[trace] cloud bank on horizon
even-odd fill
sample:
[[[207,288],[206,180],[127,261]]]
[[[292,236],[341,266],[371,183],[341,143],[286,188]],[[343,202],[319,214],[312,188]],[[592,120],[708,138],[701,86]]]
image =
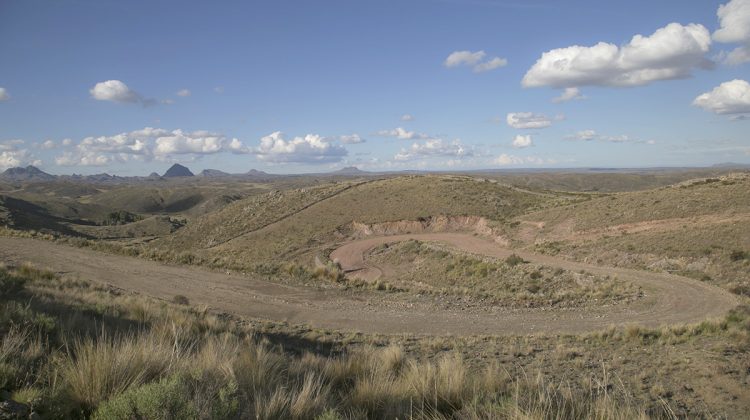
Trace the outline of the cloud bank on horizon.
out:
[[[183,65],[184,75],[141,66],[112,72],[108,63],[80,72],[81,86],[59,95],[35,86],[39,81],[23,67],[12,68],[7,79],[0,79],[0,125],[11,133],[0,139],[0,170],[32,163],[46,168],[97,167],[116,173],[127,167],[144,168],[170,162],[201,162],[207,166],[222,158],[240,170],[248,166],[276,167],[284,172],[323,166],[327,168],[356,165],[364,169],[582,166],[606,159],[624,166],[640,166],[647,154],[651,163],[710,164],[707,156],[690,155],[684,144],[721,141],[727,154],[713,154],[715,161],[728,156],[750,158],[746,121],[750,118],[750,87],[746,70],[750,59],[750,0],[732,0],[712,6],[713,16],[696,7],[693,22],[666,20],[646,33],[631,32],[626,37],[600,32],[578,36],[574,30],[558,38],[536,39],[530,45],[547,45],[537,53],[512,47],[506,42],[485,41],[481,50],[471,37],[456,36],[451,48],[435,43],[424,54],[399,52],[403,66],[420,67],[421,76],[394,63],[378,71],[343,66],[339,63],[375,63],[366,55],[375,53],[364,45],[361,57],[356,51],[332,64],[338,57],[309,62],[306,71],[295,67],[243,68],[204,66],[195,73]],[[259,56],[247,55],[251,63],[291,52],[294,42],[269,38],[275,48],[251,45]],[[488,115],[497,114],[498,108],[505,110],[504,125],[486,124]],[[347,83],[347,77],[357,81],[361,72],[376,88]],[[30,19],[31,11],[19,8],[16,20]],[[345,41],[344,35],[332,29],[326,34]],[[310,43],[310,55],[325,44]],[[56,116],[48,122],[38,107]],[[243,90],[242,85],[256,82],[254,90]],[[82,69],[81,64],[70,61],[67,68]],[[553,19],[555,6],[541,2],[552,10],[548,19]],[[310,92],[299,96],[291,86]],[[166,29],[155,29],[167,41]],[[93,40],[78,40],[87,48]],[[282,131],[301,133],[287,137]],[[433,60],[416,60],[426,54]],[[657,151],[644,153],[643,146]]]

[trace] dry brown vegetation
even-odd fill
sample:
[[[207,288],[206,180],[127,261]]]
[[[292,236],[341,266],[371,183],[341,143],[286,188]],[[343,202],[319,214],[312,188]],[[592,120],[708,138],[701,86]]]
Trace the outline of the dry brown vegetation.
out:
[[[52,418],[395,418],[662,418],[677,417],[742,418],[750,415],[750,308],[750,222],[750,176],[715,176],[668,186],[689,176],[685,174],[536,175],[428,176],[393,176],[362,179],[299,177],[270,182],[206,181],[199,180],[151,185],[92,186],[65,182],[0,187],[0,234],[33,237],[168,262],[235,269],[260,274],[268,280],[347,288],[353,285],[332,262],[315,267],[314,261],[353,234],[352,221],[367,224],[423,220],[438,215],[484,217],[516,247],[591,263],[683,274],[717,285],[743,297],[744,304],[720,320],[652,329],[633,326],[577,336],[445,337],[367,335],[252,319],[242,320],[190,305],[192,298],[159,301],[101,285],[93,279],[66,278],[27,267],[0,270],[0,409]],[[593,298],[608,304],[633,297],[638,292],[617,281],[520,263],[483,260],[414,242],[376,249],[369,258],[395,268],[374,290],[447,293],[528,306],[590,305]],[[98,225],[112,211],[129,211],[144,220],[116,226]],[[609,193],[564,193],[549,190],[605,191]]]
[[[609,305],[631,301],[638,298],[640,292],[637,287],[629,283],[584,272],[574,272],[537,264],[528,264],[518,257],[510,257],[504,261],[459,254],[438,245],[412,240],[391,245],[385,244],[372,249],[367,257],[386,273],[382,281],[390,283],[399,289],[420,293],[434,293],[467,296],[489,303],[512,307],[570,306]]]
[[[10,397],[2,409],[6,415],[32,415],[54,418],[88,417],[109,419],[148,418],[402,418],[479,418],[490,417],[529,418],[578,418],[585,416],[620,418],[646,417],[646,411],[622,388],[611,388],[608,374],[574,385],[551,382],[542,375],[514,379],[501,365],[469,366],[460,352],[447,352],[430,360],[407,355],[401,346],[389,345],[378,348],[369,345],[321,354],[299,348],[292,354],[267,339],[277,337],[197,308],[185,307],[126,294],[83,281],[64,280],[51,273],[24,266],[14,270],[0,269],[3,293],[0,300],[0,385]],[[306,347],[313,350],[317,347],[312,342]]]

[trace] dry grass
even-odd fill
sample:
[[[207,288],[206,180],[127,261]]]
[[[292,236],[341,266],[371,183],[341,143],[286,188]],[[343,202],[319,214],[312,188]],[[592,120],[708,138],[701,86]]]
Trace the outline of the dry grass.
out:
[[[557,389],[563,386],[511,378],[500,367],[479,368],[468,365],[460,353],[448,352],[432,360],[412,358],[398,345],[379,347],[363,346],[338,355],[289,354],[242,326],[220,322],[204,311],[131,296],[117,296],[82,282],[71,282],[25,267],[27,284],[18,297],[31,293],[48,304],[67,305],[67,309],[57,308],[53,330],[35,333],[31,317],[24,333],[0,323],[4,333],[0,349],[1,366],[35,359],[24,372],[9,372],[5,387],[17,400],[45,417],[75,417],[91,415],[96,418],[168,418],[174,414],[189,418],[314,418],[320,414],[324,418],[533,418],[577,418],[581,416],[604,418],[615,412],[642,415],[645,411],[634,402],[601,395],[599,390]],[[117,311],[119,321],[103,319],[94,330],[87,320],[75,317],[64,320],[89,302],[98,302],[101,315]],[[7,295],[0,303],[7,306],[13,298]],[[130,329],[120,323],[138,320]]]
[[[556,307],[606,305],[631,301],[639,298],[640,290],[630,283],[586,273],[581,273],[552,268],[536,264],[528,264],[514,255],[503,261],[457,253],[440,246],[413,240],[395,244],[378,246],[365,256],[381,267],[390,267],[395,273],[384,278],[383,282],[394,284],[392,288],[422,293],[447,294],[480,299],[484,302],[513,307],[531,307],[552,306]]]

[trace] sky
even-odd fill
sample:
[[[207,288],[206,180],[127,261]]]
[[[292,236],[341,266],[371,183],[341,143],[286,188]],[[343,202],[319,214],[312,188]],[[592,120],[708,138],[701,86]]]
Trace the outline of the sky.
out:
[[[750,0],[673,0],[621,2],[542,0],[221,1],[77,1],[0,0],[0,169],[33,164],[50,173],[146,175],[180,162],[196,172],[208,168],[239,174],[254,169],[275,173],[325,172],[353,165],[364,170],[452,170],[533,168],[700,166],[726,162],[750,163]]]

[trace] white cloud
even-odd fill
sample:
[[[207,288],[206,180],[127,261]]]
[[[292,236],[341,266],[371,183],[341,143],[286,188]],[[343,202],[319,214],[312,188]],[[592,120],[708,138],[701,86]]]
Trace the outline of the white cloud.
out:
[[[104,101],[109,101],[121,103],[135,103],[142,102],[142,99],[139,94],[132,90],[124,83],[118,80],[109,80],[98,83],[89,91],[93,99]]]
[[[146,127],[142,129],[110,136],[87,137],[80,141],[72,151],[67,151],[56,158],[56,164],[70,166],[76,165],[93,166],[100,166],[115,162],[122,162],[132,159],[149,160],[154,159],[165,160],[174,155],[201,155],[228,152],[238,154],[251,153],[251,149],[235,138],[230,139],[221,134],[204,131],[187,132],[179,129],[169,131],[158,128]],[[72,140],[66,139],[62,142],[64,146],[72,146]]]
[[[354,133],[355,134],[347,135],[342,135],[338,137],[338,138],[341,143],[348,144],[357,144],[366,142],[366,140],[360,137],[358,134]]]
[[[298,137],[288,140],[285,139],[282,133],[277,131],[261,139],[259,147],[253,150],[259,160],[277,163],[329,163],[341,161],[343,157],[347,155],[347,150],[342,146],[334,144],[319,135],[309,134],[304,137]]]
[[[14,151],[18,150],[21,145],[25,144],[24,140],[18,139],[12,139],[10,140],[0,141],[0,151]]]
[[[725,43],[737,43],[742,44],[728,53],[723,54],[724,61],[729,64],[735,65],[750,61],[750,0],[732,0],[726,4],[720,5],[717,11],[717,15],[720,23],[720,28],[713,33],[713,39],[718,42]]]
[[[506,58],[495,57],[490,60],[476,65],[473,67],[473,71],[477,73],[489,71],[502,67],[506,66],[508,62]]]
[[[743,114],[750,113],[750,83],[744,80],[736,79],[731,81],[725,82],[716,87],[711,91],[700,95],[693,100],[693,105],[698,106],[706,110],[719,114]]]
[[[403,114],[400,118],[401,121],[407,122],[412,121],[415,119],[413,115],[406,113],[408,114]]]
[[[176,94],[181,97],[187,97],[191,96],[191,91],[188,89],[180,89]]]
[[[463,65],[476,65],[483,59],[486,54],[484,51],[479,51],[473,52],[466,50],[462,51],[457,51],[453,52],[447,57],[443,63],[445,67],[455,67]]]
[[[574,100],[578,100],[585,99],[587,96],[582,95],[577,87],[569,87],[564,89],[560,96],[553,98],[552,101],[554,103],[560,103],[569,101]]]
[[[625,135],[604,135],[599,133],[594,130],[589,129],[587,130],[583,130],[571,135],[566,136],[563,138],[567,140],[590,141],[595,140],[616,143],[635,143],[652,145],[656,143],[654,140],[642,140]]]
[[[545,128],[551,126],[553,120],[542,114],[534,114],[530,112],[520,112],[518,113],[508,113],[506,117],[506,121],[509,126],[518,129],[536,129]]]
[[[377,132],[376,135],[384,137],[394,137],[400,139],[406,140],[425,139],[430,139],[431,136],[422,133],[418,133],[414,131],[409,131],[401,127],[396,128],[391,130],[382,130]]]
[[[59,166],[105,166],[113,162],[116,159],[112,156],[101,153],[89,152],[82,153],[64,152],[62,155],[55,157],[55,163]]]
[[[32,165],[38,166],[42,164],[41,160],[36,159],[32,153],[27,149],[22,149],[19,147],[26,143],[19,139],[13,139],[0,142],[0,170],[4,170],[13,167],[23,166],[31,164]]]
[[[441,139],[429,139],[422,143],[413,143],[410,148],[402,150],[393,157],[397,161],[403,161],[426,157],[451,157],[460,158],[474,155],[473,150],[464,146],[459,139],[450,142],[446,142]]]
[[[531,156],[521,157],[513,155],[503,153],[493,160],[492,162],[497,165],[504,166],[515,166],[527,164],[536,165],[553,164],[557,161],[553,159],[547,159],[535,156]]]
[[[645,85],[655,81],[690,77],[693,68],[708,68],[712,63],[704,57],[711,45],[711,37],[708,30],[700,24],[691,24],[684,26],[677,23],[671,23],[657,30],[650,36],[635,35],[628,43],[620,47],[614,44],[602,42],[590,47],[576,45],[564,48],[555,49],[545,52],[527,72],[521,82],[524,87],[552,86],[561,88],[591,85],[606,86],[636,86]]]
[[[504,166],[511,165],[519,165],[524,163],[523,159],[517,156],[507,154],[503,153],[496,158],[493,162],[496,164]]]
[[[719,6],[717,13],[720,23],[720,28],[713,33],[714,40],[724,43],[739,42],[744,42],[750,39],[750,0],[732,0],[726,4]]]
[[[733,65],[738,65],[750,61],[750,46],[740,46],[725,54],[723,54],[723,60],[726,64]]]
[[[566,137],[566,139],[573,140],[591,141],[599,137],[598,133],[594,130],[583,130],[571,135]]]
[[[475,73],[483,72],[493,70],[507,65],[507,60],[499,57],[495,57],[483,62],[482,61],[487,54],[482,50],[474,52],[466,50],[461,51],[455,51],[446,58],[443,64],[445,67],[472,66]]]
[[[6,89],[2,87],[0,87],[0,101],[6,101],[10,99],[10,96]]]
[[[511,145],[515,148],[524,148],[529,147],[533,145],[533,141],[531,136],[529,135],[516,135]]]
[[[58,145],[52,140],[47,140],[41,144],[41,147],[46,150],[53,149]]]
[[[197,131],[189,134],[178,129],[170,133],[158,137],[155,142],[156,146],[154,150],[155,155],[194,154],[211,154],[220,152],[227,149],[229,145],[226,138],[220,134],[203,131]]]

